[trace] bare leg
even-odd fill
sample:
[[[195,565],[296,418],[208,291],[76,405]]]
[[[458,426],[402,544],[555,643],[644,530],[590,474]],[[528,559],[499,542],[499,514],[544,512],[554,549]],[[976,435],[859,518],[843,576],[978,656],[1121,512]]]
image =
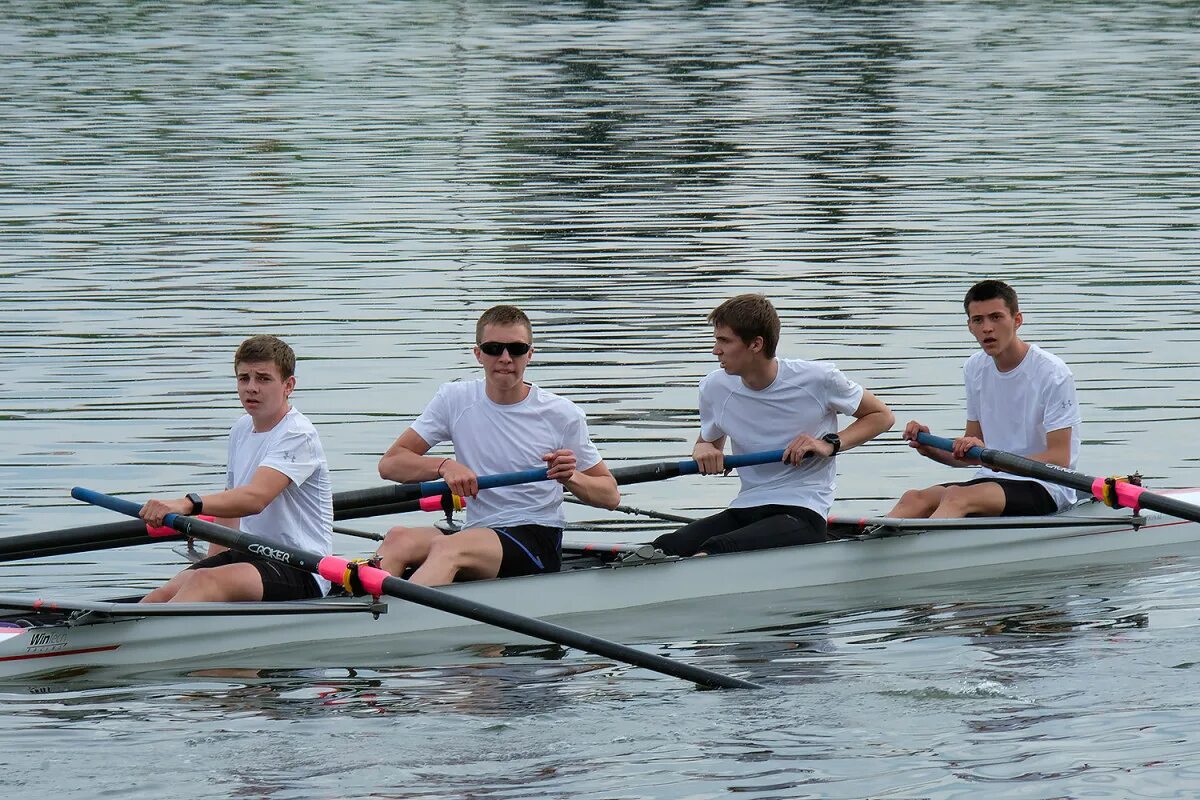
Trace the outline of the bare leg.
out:
[[[498,534],[490,528],[473,528],[442,537],[432,543],[428,555],[423,564],[411,577],[412,582],[430,586],[449,584],[457,578],[472,580],[494,578],[498,575],[503,557],[503,550]]]
[[[155,602],[169,602],[189,579],[196,570],[186,570],[179,573],[164,585],[155,589],[144,596],[140,602],[146,603]]]
[[[254,565],[242,562],[207,568],[192,570],[190,576],[172,598],[172,602],[218,602],[261,601],[263,597],[263,587],[261,575]]]
[[[936,485],[923,489],[906,491],[887,516],[894,518],[929,518],[939,506],[946,491],[947,487]]]
[[[935,518],[958,518],[970,515],[989,516],[998,516],[1003,513],[1006,503],[1006,497],[1003,489],[998,483],[986,482],[968,486],[956,486],[948,487],[937,509],[931,516]]]
[[[398,526],[389,530],[385,538],[376,551],[381,560],[381,568],[394,575],[401,576],[408,567],[422,565],[427,558],[434,542],[445,537],[440,530],[431,527],[413,528]]]

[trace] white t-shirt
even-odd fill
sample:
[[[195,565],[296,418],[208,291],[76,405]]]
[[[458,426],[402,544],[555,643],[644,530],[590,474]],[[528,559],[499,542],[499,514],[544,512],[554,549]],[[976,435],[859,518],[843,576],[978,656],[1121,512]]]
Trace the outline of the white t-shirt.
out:
[[[270,431],[255,432],[251,416],[245,415],[236,421],[230,430],[226,487],[230,489],[248,484],[259,467],[268,467],[284,474],[290,479],[289,485],[260,513],[240,518],[240,530],[296,548],[325,555],[332,553],[332,532],[333,516],[331,483],[325,455],[317,432],[308,419],[293,407]],[[329,581],[314,575],[325,594],[329,588]]]
[[[761,390],[749,389],[738,376],[730,375],[722,369],[710,373],[700,383],[701,438],[709,442],[726,435],[731,439],[733,454],[783,449],[799,434],[808,434],[817,437],[838,431],[837,414],[854,414],[860,405],[864,390],[829,362],[778,359],[778,375],[771,385]],[[742,488],[729,507],[741,508],[777,504],[805,507],[827,517],[834,498],[837,459],[814,456],[796,467],[781,463],[737,468]]]
[[[1080,415],[1072,373],[1062,360],[1032,344],[1020,364],[1009,372],[1000,372],[991,357],[982,351],[973,354],[964,364],[967,420],[980,423],[985,446],[1027,457],[1045,451],[1048,431],[1071,428],[1069,468],[1075,469],[1080,447]],[[1074,489],[1037,480],[1047,489],[1060,511],[1077,501]],[[981,467],[975,477],[1026,480],[1033,479]]]
[[[446,441],[453,442],[455,459],[481,476],[544,468],[543,455],[562,448],[573,450],[579,471],[590,469],[602,460],[589,437],[585,416],[572,402],[531,384],[528,396],[518,404],[497,404],[487,397],[483,379],[444,384],[411,428],[431,447]],[[546,480],[484,490],[468,501],[463,521],[467,528],[530,524],[566,528],[566,519],[562,510],[563,488],[558,482]]]

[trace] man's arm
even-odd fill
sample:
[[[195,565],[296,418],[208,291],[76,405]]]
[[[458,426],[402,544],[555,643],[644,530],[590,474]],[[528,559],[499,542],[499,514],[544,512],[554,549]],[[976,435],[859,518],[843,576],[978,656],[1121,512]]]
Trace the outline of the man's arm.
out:
[[[852,415],[856,420],[837,434],[841,444],[840,451],[844,451],[864,443],[891,428],[894,422],[894,414],[882,401],[870,392],[864,389],[858,406]],[[817,456],[829,457],[834,455],[834,448],[832,444],[809,434],[800,434],[786,446],[783,461],[798,467],[809,452]]]
[[[203,512],[218,518],[218,523],[223,524],[261,512],[290,485],[291,479],[286,475],[270,467],[263,466],[256,470],[250,482],[242,486],[202,496]],[[165,516],[170,513],[188,515],[192,513],[193,502],[185,497],[174,500],[148,500],[139,514],[151,526],[161,526]]]
[[[1047,432],[1047,450],[1027,457],[1033,460],[1068,468],[1070,464],[1070,455],[1072,435],[1072,428],[1069,427]]]
[[[864,443],[891,429],[895,421],[894,414],[886,404],[871,392],[864,389],[860,404],[853,414],[855,421],[838,434],[841,444],[841,450],[844,451]]]
[[[573,470],[570,478],[560,482],[579,499],[592,506],[613,509],[620,503],[620,492],[614,476],[605,463],[602,461],[586,470]],[[548,471],[553,475],[555,468],[553,462]]]
[[[475,497],[478,492],[478,477],[474,471],[450,457],[425,455],[431,446],[418,434],[410,428],[401,435],[380,460],[378,469],[381,478],[401,483],[413,483],[439,479],[445,480],[452,493],[464,497]]]
[[[378,472],[381,478],[400,483],[411,483],[436,479],[442,477],[439,471],[445,457],[433,457],[425,455],[430,448],[429,444],[410,428],[405,430],[382,457],[378,465]]]

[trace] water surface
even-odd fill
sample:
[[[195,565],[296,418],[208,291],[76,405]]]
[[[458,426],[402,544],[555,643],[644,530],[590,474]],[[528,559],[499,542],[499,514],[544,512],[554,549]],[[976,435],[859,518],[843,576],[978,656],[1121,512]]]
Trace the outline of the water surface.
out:
[[[1009,279],[1022,294],[1026,337],[1065,358],[1075,373],[1085,420],[1083,468],[1093,475],[1142,471],[1149,486],[1200,486],[1200,465],[1188,446],[1197,426],[1198,94],[1196,9],[1189,3],[872,2],[432,3],[26,3],[8,5],[0,52],[0,535],[113,520],[67,498],[73,484],[139,497],[220,485],[226,432],[238,412],[229,361],[238,341],[260,331],[285,337],[300,355],[296,404],[319,426],[338,490],[376,486],[375,461],[445,380],[473,375],[473,321],[489,304],[514,301],[533,316],[539,348],[529,377],[581,404],[611,465],[687,457],[696,433],[695,382],[713,366],[704,315],[728,295],[765,291],[784,315],[783,356],[832,359],[897,410],[950,436],[963,426],[960,362],[974,350],[959,305],[965,288],[982,276]],[[293,665],[215,675],[92,676],[4,688],[0,738],[6,785],[29,796],[473,797],[1186,797],[1197,779],[1195,554],[943,581],[704,612],[727,617],[719,635],[644,639],[631,619],[629,641],[767,684],[765,693],[712,693],[557,647],[515,651],[494,631],[473,646],[386,667]],[[0,591],[99,597],[155,586],[180,566],[170,548],[146,548],[0,565]],[[944,470],[907,453],[894,433],[843,457],[838,507],[880,513],[905,487],[947,479]],[[692,478],[628,488],[626,503],[695,516],[718,509],[736,492],[734,480]],[[571,507],[581,531],[616,539],[618,516]],[[360,541],[338,539],[342,553],[364,552]]]

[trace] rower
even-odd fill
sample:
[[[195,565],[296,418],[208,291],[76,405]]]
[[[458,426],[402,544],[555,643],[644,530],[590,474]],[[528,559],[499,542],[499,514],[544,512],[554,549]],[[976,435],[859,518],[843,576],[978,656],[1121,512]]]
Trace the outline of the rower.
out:
[[[1072,372],[1060,358],[1021,339],[1018,332],[1024,320],[1014,288],[999,280],[984,280],[970,287],[963,301],[968,328],[982,349],[968,358],[963,370],[966,387],[966,427],[949,452],[917,442],[918,434],[929,433],[929,428],[915,420],[908,422],[903,436],[918,453],[948,466],[978,468],[973,479],[964,482],[944,483],[905,492],[887,516],[903,518],[989,516],[1038,516],[1063,510],[1077,502],[1075,490],[1052,482],[998,472],[966,455],[974,446],[1003,450],[1039,462],[1074,470],[1079,455],[1081,419]]]
[[[724,302],[708,315],[714,338],[713,352],[722,367],[705,377],[699,386],[700,433],[692,454],[703,475],[721,475],[727,471],[723,449],[728,439],[735,454],[783,448],[783,463],[738,467],[741,490],[728,509],[657,538],[653,544],[667,554],[686,556],[750,550],[826,541],[826,519],[833,501],[836,470],[834,457],[889,430],[895,417],[884,403],[828,362],[776,358],[781,324],[773,304],[762,294],[743,294]],[[838,415],[850,415],[854,421],[839,432]]]
[[[442,386],[425,410],[385,453],[378,466],[381,478],[406,483],[442,478],[453,493],[469,499],[463,530],[445,536],[436,527],[394,527],[377,550],[383,567],[396,576],[413,567],[412,581],[430,586],[465,580],[555,572],[561,567],[561,540],[566,521],[562,508],[564,488],[590,505],[614,509],[620,497],[616,482],[589,437],[585,416],[572,402],[523,381],[534,352],[532,326],[526,314],[512,305],[499,305],[486,310],[476,324],[473,354],[483,369],[483,380],[450,382]],[[527,469],[545,464],[548,480],[479,490],[478,474]],[[427,455],[430,449],[448,440],[454,447],[454,457]]]
[[[229,432],[226,490],[201,495],[195,492],[174,500],[152,499],[144,504],[139,515],[151,526],[160,526],[168,514],[196,516],[208,511],[221,525],[236,527],[279,544],[329,555],[332,550],[332,494],[328,466],[318,434],[309,420],[288,402],[296,384],[293,348],[274,336],[254,336],[241,343],[233,358],[238,395],[246,414],[236,421]],[[323,596],[329,590],[329,581],[269,559],[215,545],[209,545],[208,556],[172,578],[168,583],[148,594],[142,602],[248,601],[305,599]]]

